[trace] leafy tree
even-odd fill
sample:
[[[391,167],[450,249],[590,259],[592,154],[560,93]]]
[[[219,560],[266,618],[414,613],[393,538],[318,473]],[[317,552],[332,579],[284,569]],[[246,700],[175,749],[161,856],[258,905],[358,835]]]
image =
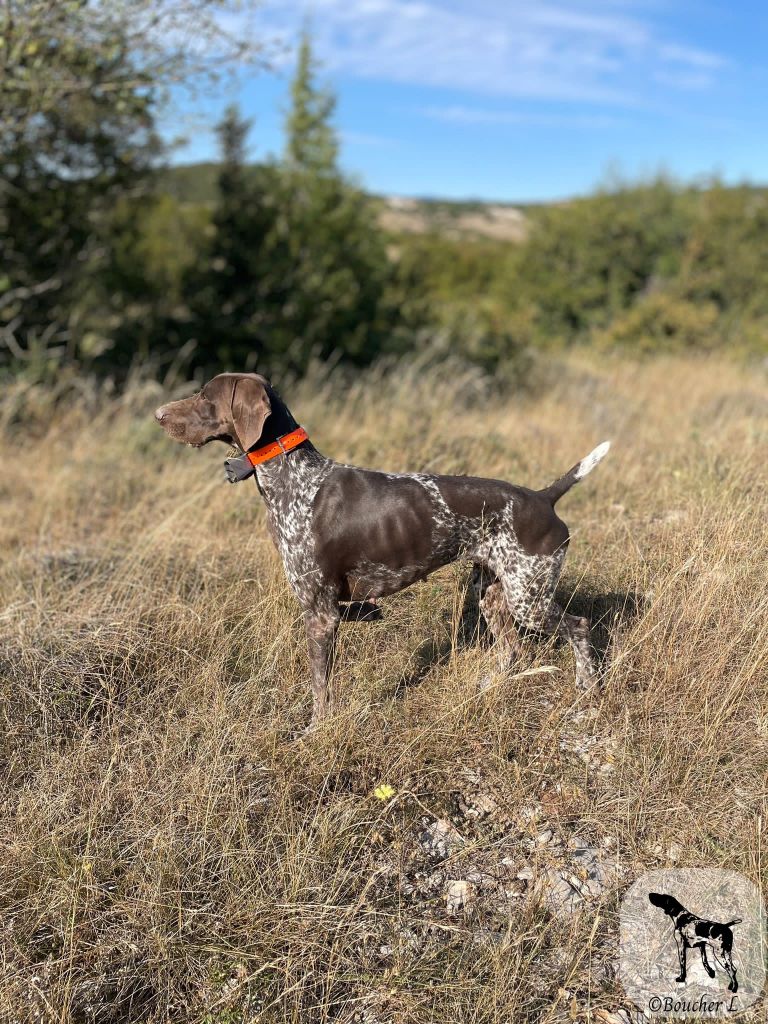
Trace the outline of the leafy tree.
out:
[[[696,216],[686,241],[681,263],[681,285],[687,296],[697,301],[714,301],[723,312],[738,316],[768,316],[768,192],[744,186],[727,188],[716,182],[697,198]]]
[[[108,330],[122,301],[105,292],[102,272],[109,266],[113,248],[111,211],[145,191],[161,146],[154,128],[157,112],[171,83],[215,71],[205,43],[221,35],[217,16],[226,4],[212,0],[24,0],[6,0],[0,10],[0,338],[7,355],[22,361],[34,350],[49,350],[54,341],[73,354],[101,328]],[[243,54],[242,45],[234,42],[219,51],[229,57]],[[193,25],[195,45],[189,45]]]
[[[647,183],[614,186],[575,201],[529,209],[529,237],[520,243],[450,237],[441,232],[396,238],[402,264],[417,278],[412,289],[429,295],[435,317],[453,348],[493,372],[516,362],[529,347],[584,342],[647,353],[682,349],[703,351],[737,344],[742,351],[765,351],[768,328],[768,191],[753,187],[726,188],[716,182],[705,188],[681,187],[663,178]]]
[[[84,3],[66,1],[60,4],[39,3],[24,7],[15,3],[5,10],[3,29],[5,63],[0,108],[0,139],[3,185],[0,200],[0,264],[4,270],[0,288],[5,340],[13,352],[17,335],[40,331],[61,342],[69,340],[77,304],[89,286],[89,275],[102,253],[98,218],[108,206],[145,176],[156,149],[152,94],[128,82],[135,70],[123,60],[125,38],[120,25],[106,19],[96,26],[97,45],[83,27]]]
[[[518,278],[519,290],[536,304],[542,332],[569,339],[595,326],[603,326],[610,318],[628,307],[640,293],[677,273],[684,240],[691,223],[684,197],[663,178],[648,185],[598,193],[595,197],[545,209],[527,244],[517,252],[518,264],[510,266]]]

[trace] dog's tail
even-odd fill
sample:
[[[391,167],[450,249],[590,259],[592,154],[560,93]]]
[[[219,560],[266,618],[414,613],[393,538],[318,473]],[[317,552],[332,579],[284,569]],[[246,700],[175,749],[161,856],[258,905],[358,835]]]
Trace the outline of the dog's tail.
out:
[[[587,456],[571,468],[567,473],[539,492],[550,501],[553,505],[576,483],[590,473],[609,451],[610,442],[606,441],[599,445]]]
[[[723,927],[731,927],[737,924],[742,923],[743,919],[737,918],[723,924]]]

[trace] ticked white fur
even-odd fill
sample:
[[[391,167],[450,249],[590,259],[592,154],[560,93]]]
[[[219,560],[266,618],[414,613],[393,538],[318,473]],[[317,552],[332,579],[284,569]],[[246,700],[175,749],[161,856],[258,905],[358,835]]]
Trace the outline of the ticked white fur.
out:
[[[607,454],[610,448],[610,441],[605,441],[598,446],[580,462],[575,474],[576,480],[581,480],[592,471]]]

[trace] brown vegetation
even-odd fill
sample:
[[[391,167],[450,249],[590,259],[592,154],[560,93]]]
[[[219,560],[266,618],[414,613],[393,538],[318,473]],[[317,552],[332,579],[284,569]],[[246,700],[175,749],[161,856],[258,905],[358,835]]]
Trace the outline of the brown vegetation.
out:
[[[379,213],[379,223],[383,230],[396,234],[418,234],[438,232],[448,238],[477,237],[513,242],[522,242],[528,237],[530,225],[526,216],[520,209],[506,205],[483,203],[470,204],[432,203],[405,197],[390,196],[382,198]]]
[[[0,682],[2,793],[0,800],[0,1019],[12,1021],[415,1022],[597,1021],[626,1004],[613,974],[618,897],[644,869],[672,863],[734,868],[765,887],[768,660],[765,455],[768,403],[764,370],[752,375],[722,361],[662,358],[644,365],[570,358],[549,363],[535,392],[500,399],[481,377],[450,369],[402,369],[393,377],[370,372],[347,390],[311,376],[290,391],[290,404],[320,449],[342,460],[387,468],[483,473],[542,487],[607,436],[615,442],[607,461],[561,505],[573,535],[561,596],[595,619],[597,642],[611,658],[599,692],[575,692],[570,653],[539,642],[516,676],[500,678],[465,600],[466,569],[454,566],[385,603],[382,623],[343,626],[337,670],[339,713],[310,737],[295,738],[310,713],[306,659],[299,615],[270,542],[255,487],[222,484],[223,448],[192,452],[170,444],[150,418],[162,389],[140,382],[116,399],[89,390],[55,410],[49,392],[18,382],[5,390],[0,458]],[[551,902],[565,870],[587,885],[573,907]],[[579,879],[580,847],[603,866]]]

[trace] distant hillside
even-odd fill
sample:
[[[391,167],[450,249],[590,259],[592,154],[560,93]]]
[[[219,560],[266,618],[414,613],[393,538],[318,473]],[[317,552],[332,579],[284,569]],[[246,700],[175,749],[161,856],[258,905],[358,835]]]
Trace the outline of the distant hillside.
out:
[[[378,205],[381,226],[387,231],[397,234],[422,234],[434,231],[450,236],[461,237],[483,237],[520,242],[527,237],[530,224],[527,216],[519,207],[492,202],[474,201],[458,201],[392,196],[373,196],[372,200]],[[159,175],[160,188],[175,197],[180,203],[207,204],[215,202],[219,165],[213,161],[165,168]]]
[[[419,234],[436,231],[446,235],[486,237],[517,242],[524,241],[528,236],[530,224],[525,214],[517,207],[495,203],[471,202],[454,202],[443,200],[429,200],[392,196],[380,197],[380,223],[385,230],[395,233],[415,233]]]

